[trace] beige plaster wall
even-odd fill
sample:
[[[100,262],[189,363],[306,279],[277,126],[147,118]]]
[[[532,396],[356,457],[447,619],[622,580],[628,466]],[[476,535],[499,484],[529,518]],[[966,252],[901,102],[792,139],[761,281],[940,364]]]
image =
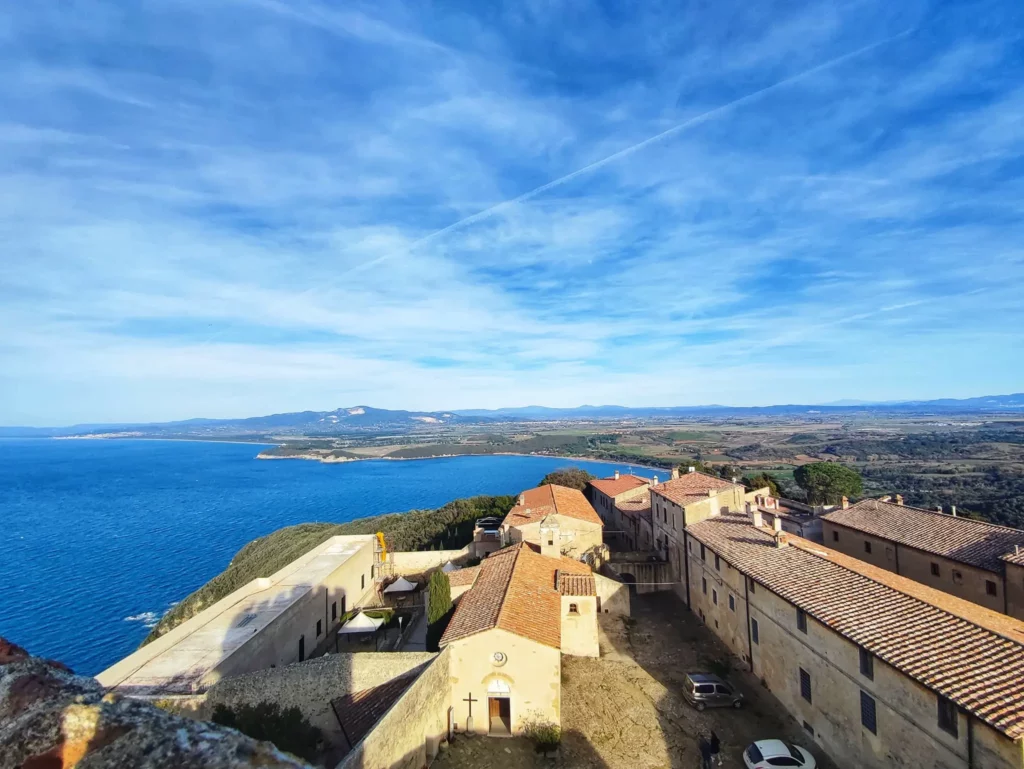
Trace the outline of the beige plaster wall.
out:
[[[469,704],[464,700],[470,693],[477,702],[473,702],[474,732],[485,735],[488,730],[487,690],[491,679],[500,678],[507,682],[511,690],[510,702],[513,733],[520,733],[530,718],[560,724],[560,675],[561,653],[557,650],[496,628],[452,643],[447,646],[451,651],[451,704],[454,709],[454,719],[459,730],[465,730]],[[503,665],[494,665],[493,654],[500,651],[508,658]]]
[[[627,585],[622,582],[594,572],[595,583],[599,606],[599,613],[621,616],[629,616],[631,610],[629,589]]]
[[[561,596],[561,650],[564,654],[587,657],[599,657],[597,609],[597,597]],[[570,611],[572,606],[576,606],[576,614]]]
[[[573,558],[577,558],[586,552],[599,547],[603,544],[603,527],[598,524],[560,515],[548,516],[559,523],[560,549],[563,554]],[[509,534],[513,542],[525,541],[539,546],[541,544],[540,521],[522,526],[511,528]]]
[[[445,565],[450,560],[457,565],[471,556],[471,545],[460,550],[393,552],[388,555],[394,566],[394,573],[398,575],[419,574]]]
[[[1008,614],[1018,619],[1024,620],[1024,566],[1006,563],[1005,585]]]
[[[338,765],[338,769],[420,769],[427,766],[436,755],[441,742],[446,739],[449,703],[450,651],[444,650],[431,662],[410,687],[366,736]]]
[[[705,622],[741,658],[751,649],[753,670],[796,720],[813,728],[815,740],[842,765],[881,769],[896,766],[912,769],[960,769],[967,766],[967,714],[960,713],[956,738],[938,727],[936,693],[874,657],[872,679],[861,674],[859,648],[808,615],[806,634],[797,629],[797,608],[760,584],[749,593],[748,618],[741,605],[743,575],[720,559],[721,570],[715,570],[709,548],[704,563],[698,557],[690,561],[694,609],[705,613]],[[975,720],[973,725],[976,766],[988,769],[1022,769],[1020,746]],[[861,725],[860,691],[875,699],[877,735]],[[811,674],[812,703],[801,697],[799,669]],[[747,632],[749,619],[758,621],[758,643],[748,646]],[[730,611],[726,597],[733,593],[737,611]],[[712,588],[720,591],[717,607],[711,600]],[[708,594],[704,596],[700,579],[708,579]],[[718,584],[714,572],[722,574]]]

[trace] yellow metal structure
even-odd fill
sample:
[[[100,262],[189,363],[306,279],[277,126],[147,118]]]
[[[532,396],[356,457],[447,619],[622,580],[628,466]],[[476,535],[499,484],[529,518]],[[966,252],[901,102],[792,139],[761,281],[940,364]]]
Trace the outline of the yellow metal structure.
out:
[[[380,556],[382,562],[386,562],[387,558],[387,547],[385,541],[384,534],[381,532],[377,532],[376,535],[380,548]]]

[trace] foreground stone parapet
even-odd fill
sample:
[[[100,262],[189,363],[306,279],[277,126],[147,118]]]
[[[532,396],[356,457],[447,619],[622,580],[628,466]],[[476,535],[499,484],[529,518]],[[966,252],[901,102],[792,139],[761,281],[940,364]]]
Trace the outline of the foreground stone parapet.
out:
[[[290,769],[310,766],[274,747],[271,743],[253,740],[232,729],[175,716],[148,703],[105,693],[97,680],[76,675],[60,663],[29,656],[25,650],[0,638],[0,769],[99,769],[129,767],[136,769],[241,769],[252,767]]]

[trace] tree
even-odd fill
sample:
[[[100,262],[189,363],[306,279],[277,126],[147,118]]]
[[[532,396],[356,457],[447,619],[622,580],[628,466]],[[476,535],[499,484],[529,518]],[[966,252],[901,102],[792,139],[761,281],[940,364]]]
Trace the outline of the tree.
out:
[[[743,477],[743,482],[746,488],[751,491],[753,490],[768,487],[770,496],[777,497],[781,496],[780,486],[778,482],[773,476],[766,472],[762,472],[756,475],[748,476]]]
[[[678,466],[678,470],[681,475],[688,473],[690,468],[693,467],[696,472],[699,472],[712,475],[719,475],[711,465],[705,463],[700,459],[694,459]]]
[[[584,491],[589,481],[593,480],[597,477],[579,467],[570,467],[557,470],[550,473],[545,476],[537,486],[542,486],[548,484],[553,484]]]
[[[298,708],[293,706],[282,710],[278,703],[262,702],[256,705],[241,705],[231,709],[222,704],[217,705],[212,715],[212,722],[235,729],[254,739],[270,741],[280,749],[311,762],[318,762],[322,739],[321,730],[311,725]]]
[[[439,569],[431,574],[428,584],[427,634],[426,647],[428,651],[439,651],[439,642],[447,626],[453,612],[450,582],[447,574]]]
[[[794,477],[796,482],[806,493],[809,504],[838,504],[843,496],[854,497],[862,494],[863,488],[861,476],[854,470],[834,462],[819,462],[800,466],[795,470]]]

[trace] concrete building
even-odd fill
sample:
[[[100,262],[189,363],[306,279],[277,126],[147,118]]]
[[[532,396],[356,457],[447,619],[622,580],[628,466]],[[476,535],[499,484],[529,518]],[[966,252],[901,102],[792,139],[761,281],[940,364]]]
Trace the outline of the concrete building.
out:
[[[870,499],[830,513],[822,518],[825,545],[848,555],[992,610],[1024,620],[1024,531],[904,505],[898,495],[895,502]]]
[[[269,577],[254,580],[102,672],[96,677],[106,688],[137,696],[158,696],[200,693],[223,678],[300,661],[318,653],[347,610],[360,605],[374,590],[373,570],[375,554],[374,536],[335,536]]]
[[[517,505],[511,509],[502,522],[501,527],[502,543],[506,545],[521,542],[528,542],[538,546],[556,546],[562,554],[578,559],[599,554],[603,548],[603,522],[584,495],[578,490],[550,484],[524,491],[519,496]]]
[[[1022,769],[1024,754],[1024,624],[816,544],[759,525],[757,512],[751,516],[725,513],[686,528],[689,569],[687,583],[692,608],[803,725],[806,732],[843,765],[881,769],[895,766],[926,769]]]
[[[673,470],[671,479],[659,485],[650,487],[652,520],[654,537],[654,550],[663,553],[670,566],[670,581],[674,583],[676,593],[685,599],[684,587],[686,567],[686,558],[683,533],[686,527],[704,519],[724,513],[743,510],[746,499],[746,489],[740,484],[730,482],[717,477],[693,471],[680,475],[677,470]]]
[[[537,547],[522,541],[489,556],[467,576],[473,584],[461,597],[440,644],[450,658],[452,714],[456,729],[473,733],[501,735],[522,733],[529,722],[560,724],[561,700],[561,653],[598,657],[598,597],[595,576],[588,566],[558,553],[557,545]]]

